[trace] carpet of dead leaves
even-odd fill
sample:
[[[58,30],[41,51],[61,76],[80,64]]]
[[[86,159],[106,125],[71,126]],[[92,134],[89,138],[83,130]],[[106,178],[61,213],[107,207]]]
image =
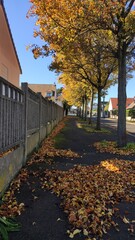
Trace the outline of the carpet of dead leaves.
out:
[[[67,171],[53,170],[45,170],[44,174],[40,175],[40,171],[33,172],[33,176],[38,177],[41,185],[41,189],[48,189],[61,198],[64,211],[68,216],[69,222],[72,227],[67,232],[72,239],[76,234],[81,233],[89,240],[92,239],[102,239],[103,234],[106,234],[112,225],[119,232],[119,225],[113,220],[113,216],[119,216],[119,209],[117,206],[121,201],[125,201],[133,203],[135,200],[135,162],[123,160],[113,159],[111,160],[102,161],[99,165],[87,166],[76,165],[74,168]],[[56,127],[52,133],[43,143],[38,153],[35,153],[28,162],[25,168],[22,169],[18,175],[12,182],[8,190],[4,195],[2,200],[3,202],[0,207],[0,216],[15,216],[22,213],[25,209],[25,205],[21,202],[17,202],[16,195],[16,191],[20,191],[21,186],[29,180],[30,171],[28,166],[36,163],[45,162],[51,164],[50,158],[55,156],[74,157],[78,157],[78,155],[70,150],[55,149],[54,138],[61,130],[65,125],[65,120]],[[128,225],[129,234],[134,235],[135,219],[128,219],[127,216],[120,216],[123,222]]]
[[[13,217],[17,215],[20,215],[22,211],[24,211],[25,208],[24,203],[19,203],[17,200],[15,195],[16,191],[19,191],[22,184],[27,181],[29,177],[29,173],[27,169],[23,168],[15,179],[11,182],[10,186],[2,198],[0,208],[0,217]]]
[[[135,149],[129,148],[119,148],[117,147],[117,143],[112,141],[100,141],[102,142],[97,142],[92,145],[100,152],[103,153],[103,152],[107,152],[115,154],[124,155],[130,155],[135,154]]]
[[[57,156],[62,157],[68,157],[70,158],[79,157],[79,154],[74,152],[70,149],[59,149],[55,148],[55,142],[54,137],[65,127],[65,123],[68,119],[68,117],[67,117],[62,121],[58,124],[58,125],[52,132],[43,142],[41,147],[38,152],[39,157],[40,155],[40,159],[42,158],[44,159],[46,157],[53,157]],[[37,153],[36,156],[37,158]]]
[[[22,211],[24,211],[25,208],[24,203],[18,203],[15,194],[17,190],[18,192],[21,186],[24,182],[28,181],[29,177],[29,172],[27,168],[27,166],[29,166],[35,163],[38,164],[44,162],[50,165],[53,163],[52,157],[58,156],[70,158],[78,157],[79,155],[69,149],[67,150],[59,149],[55,149],[55,144],[54,137],[64,128],[65,124],[65,123],[68,119],[68,117],[66,117],[56,126],[52,132],[43,142],[41,147],[37,153],[35,152],[31,157],[24,168],[21,169],[19,174],[11,183],[9,189],[5,193],[0,204],[0,217],[3,216],[7,217],[12,216],[20,215]],[[8,154],[8,153],[9,152],[5,153]],[[38,175],[38,173],[35,174]]]
[[[76,233],[82,232],[85,236],[92,237],[98,236],[101,240],[102,235],[108,231],[111,226],[115,227],[118,232],[119,230],[119,225],[111,219],[114,214],[118,214],[119,210],[116,206],[119,202],[123,201],[134,202],[135,200],[135,193],[133,190],[135,186],[135,163],[130,161],[120,160],[114,159],[116,160],[108,160],[101,162],[101,164],[94,166],[85,166],[77,165],[72,169],[68,171],[62,171],[54,170],[52,171],[46,170],[44,179],[42,179],[42,184],[50,190],[56,194],[61,197],[64,210],[68,215],[69,222],[71,223],[73,227],[72,230],[68,231],[70,238],[73,238]],[[122,220],[129,225],[135,223],[135,219],[129,220],[124,216]]]

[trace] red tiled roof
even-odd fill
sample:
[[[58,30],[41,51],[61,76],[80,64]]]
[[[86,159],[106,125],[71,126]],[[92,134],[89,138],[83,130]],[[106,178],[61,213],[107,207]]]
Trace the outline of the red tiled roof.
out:
[[[126,108],[129,109],[135,108],[135,102],[134,101]]]
[[[134,102],[134,98],[127,98],[126,104],[126,108],[128,108],[129,105],[133,102]]]
[[[110,99],[112,104],[112,109],[118,109],[118,98],[112,98]],[[134,98],[127,98],[126,103],[126,109],[134,100]]]
[[[111,98],[110,100],[112,104],[112,109],[118,109],[118,99],[116,98]]]

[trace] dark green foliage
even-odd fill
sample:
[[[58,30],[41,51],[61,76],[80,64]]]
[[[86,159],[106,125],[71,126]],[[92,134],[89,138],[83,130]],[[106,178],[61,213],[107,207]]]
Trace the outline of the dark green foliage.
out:
[[[126,117],[129,117],[129,110],[126,110]]]
[[[112,115],[114,115],[118,116],[118,111],[119,110],[115,109],[113,110],[112,111]]]
[[[2,238],[2,240],[6,240],[10,239],[8,237],[8,233],[14,231],[19,231],[21,226],[13,219],[12,218],[0,217],[0,235]]]
[[[131,118],[135,118],[135,109],[130,109],[129,111],[129,115]]]

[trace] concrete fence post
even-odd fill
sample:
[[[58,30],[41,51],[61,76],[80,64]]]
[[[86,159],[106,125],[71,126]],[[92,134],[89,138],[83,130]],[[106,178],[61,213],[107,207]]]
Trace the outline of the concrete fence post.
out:
[[[23,163],[24,165],[27,159],[27,127],[28,121],[27,123],[28,109],[28,83],[22,83],[21,86],[21,88],[24,93],[24,120],[23,118],[24,122],[24,161]]]
[[[38,94],[39,98],[39,145],[41,142],[41,138],[42,124],[42,97],[41,92],[36,93]]]
[[[51,106],[50,104],[51,111],[51,115],[50,113],[51,117],[51,131],[53,128],[53,103],[51,99]]]

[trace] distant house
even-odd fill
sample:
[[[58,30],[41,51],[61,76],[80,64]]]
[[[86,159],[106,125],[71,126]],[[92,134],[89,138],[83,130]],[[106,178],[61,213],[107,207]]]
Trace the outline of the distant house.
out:
[[[60,106],[63,107],[63,100],[64,100],[62,95],[58,95],[56,99],[57,106],[58,105]]]
[[[130,109],[135,109],[135,97],[134,96],[133,102],[127,107],[128,111]]]
[[[101,101],[101,117],[105,117],[103,118],[108,117],[108,109],[107,111],[108,107],[108,101]]]
[[[14,43],[10,28],[10,27],[4,6],[3,1],[4,0],[0,0],[0,76],[2,77],[16,86],[19,87],[19,83],[20,75],[22,72],[16,49]]]
[[[28,84],[28,87],[32,90],[37,93],[37,92],[41,92],[42,96],[50,100],[55,101],[56,101],[56,85],[54,84]]]
[[[109,103],[108,110],[110,114],[110,117],[113,117],[111,116],[115,114],[111,114],[116,110],[118,110],[118,98],[110,98]],[[126,107],[127,109],[134,100],[134,98],[127,98],[126,103]]]

